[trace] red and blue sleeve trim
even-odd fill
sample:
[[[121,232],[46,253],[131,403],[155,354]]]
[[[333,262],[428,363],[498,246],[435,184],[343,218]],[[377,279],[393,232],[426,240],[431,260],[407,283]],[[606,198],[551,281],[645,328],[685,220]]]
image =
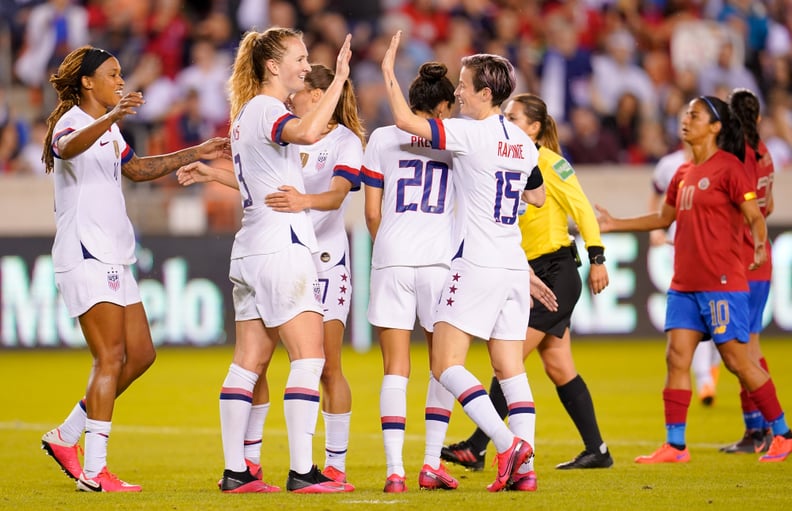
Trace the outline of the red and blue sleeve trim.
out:
[[[430,125],[432,136],[431,147],[435,149],[446,150],[446,136],[444,127],[442,119],[429,119],[428,121]]]
[[[292,119],[298,118],[296,116],[290,113],[286,113],[276,120],[272,128],[271,135],[271,139],[276,143],[282,146],[288,145],[288,142],[284,142],[281,140],[282,132],[284,128],[286,123]]]
[[[360,170],[353,167],[342,165],[337,165],[333,170],[333,176],[341,177],[348,180],[352,184],[351,191],[356,191],[360,190],[361,184],[361,175]]]
[[[368,186],[379,188],[384,188],[384,177],[382,173],[369,169],[363,165],[361,168],[361,177],[362,183]]]
[[[56,158],[61,159],[58,148],[57,143],[60,138],[71,133],[75,131],[74,128],[69,127],[62,130],[53,136],[52,141],[52,147],[53,153]]]
[[[122,165],[125,164],[131,160],[135,155],[134,150],[127,144],[121,156],[121,161]]]

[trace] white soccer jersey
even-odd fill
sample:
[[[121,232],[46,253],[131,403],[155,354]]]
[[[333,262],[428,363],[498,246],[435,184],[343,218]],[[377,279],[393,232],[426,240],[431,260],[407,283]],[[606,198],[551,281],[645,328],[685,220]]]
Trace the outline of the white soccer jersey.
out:
[[[276,192],[281,185],[291,185],[303,194],[305,190],[298,146],[281,141],[281,134],[285,123],[294,118],[281,101],[270,96],[258,95],[245,105],[233,123],[231,131],[231,145],[234,168],[238,183],[243,207],[242,225],[235,237],[231,255],[232,259],[253,255],[268,254],[280,251],[292,243],[304,244],[313,254],[317,248],[316,239],[307,212],[277,212],[265,205],[264,199],[268,194]]]
[[[361,178],[366,185],[383,189],[381,222],[374,242],[372,256],[372,268],[394,266],[425,266],[439,264],[449,264],[452,256],[452,236],[454,203],[452,186],[454,172],[450,170],[452,157],[450,153],[431,148],[430,142],[392,126],[376,129],[371,135],[365,151]]]
[[[124,140],[115,123],[84,152],[68,160],[60,159],[57,143],[58,139],[92,123],[96,120],[75,105],[59,119],[54,128],[53,149],[55,155],[54,170],[54,187],[56,231],[53,249],[53,264],[56,272],[67,271],[77,266],[83,259],[92,257],[104,263],[129,265],[135,262],[135,238],[133,228],[126,211],[121,181],[121,166],[133,157],[134,153]]]
[[[657,163],[653,173],[652,182],[654,189],[657,194],[665,195],[671,180],[680,166],[688,160],[684,150],[680,149],[662,157]],[[673,244],[676,228],[676,224],[674,221],[667,230],[666,235],[667,243]]]
[[[687,157],[684,150],[680,149],[664,156],[658,161],[653,172],[652,182],[658,194],[664,194],[666,191],[671,180],[678,169],[687,159]]]
[[[338,176],[348,180],[351,184],[351,191],[360,190],[360,171],[363,155],[362,143],[354,133],[343,125],[339,125],[314,145],[299,147],[306,193],[311,194],[318,194],[328,191],[333,177]],[[349,197],[347,196],[339,209],[326,211],[312,210],[308,212],[317,239],[319,252],[314,256],[318,271],[323,271],[339,263],[348,251],[348,239],[346,231],[344,210]]]
[[[455,182],[458,230],[460,238],[458,245],[462,257],[479,266],[512,269],[528,269],[528,264],[521,246],[521,233],[517,221],[520,198],[529,177],[538,164],[538,152],[533,142],[521,129],[500,115],[493,115],[481,120],[459,119],[440,120],[434,119],[429,120],[432,130],[432,147],[452,151]]]

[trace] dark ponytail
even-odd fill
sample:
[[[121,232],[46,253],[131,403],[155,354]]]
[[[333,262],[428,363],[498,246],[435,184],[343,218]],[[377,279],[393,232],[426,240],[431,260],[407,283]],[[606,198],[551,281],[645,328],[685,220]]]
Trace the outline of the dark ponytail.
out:
[[[762,156],[759,151],[759,146],[758,121],[760,113],[760,104],[756,95],[750,90],[743,88],[739,88],[732,91],[729,96],[728,101],[732,114],[740,120],[743,128],[746,143],[754,150],[755,154],[756,160],[760,160]]]
[[[723,150],[733,154],[742,162],[744,162],[745,156],[745,137],[741,122],[738,116],[732,114],[728,104],[718,98],[711,96],[701,96],[696,99],[703,103],[710,116],[710,123],[720,122],[722,126],[716,138],[716,142],[718,147]]]

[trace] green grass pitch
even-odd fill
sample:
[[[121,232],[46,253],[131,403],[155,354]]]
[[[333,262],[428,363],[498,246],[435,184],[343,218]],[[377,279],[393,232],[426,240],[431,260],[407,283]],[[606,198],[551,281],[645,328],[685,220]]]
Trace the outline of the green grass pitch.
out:
[[[246,510],[250,509],[361,510],[379,509],[540,510],[792,509],[792,460],[776,464],[760,464],[756,455],[722,455],[716,449],[743,434],[736,378],[722,370],[715,407],[705,409],[695,398],[689,413],[688,439],[693,461],[684,465],[638,466],[632,458],[652,451],[664,441],[661,391],[665,375],[663,340],[596,341],[574,340],[577,366],[591,390],[602,431],[616,462],[610,470],[556,471],[553,467],[579,453],[582,443],[534,354],[526,364],[537,408],[536,464],[539,487],[537,493],[488,493],[485,488],[494,477],[492,445],[484,472],[467,472],[451,464],[448,469],[460,480],[460,489],[450,492],[418,491],[417,476],[423,457],[423,410],[428,369],[426,347],[418,342],[412,354],[413,372],[409,389],[405,455],[409,491],[404,494],[383,494],[382,489],[386,475],[379,419],[378,401],[382,362],[376,349],[364,354],[346,351],[344,365],[353,390],[352,432],[347,465],[349,479],[358,489],[345,495],[224,495],[215,487],[223,468],[218,412],[218,393],[231,359],[231,347],[196,349],[161,348],[155,365],[117,401],[109,450],[109,466],[124,479],[144,486],[141,494],[86,494],[75,491],[75,486],[40,449],[40,436],[60,422],[83,392],[91,358],[86,351],[0,351],[0,510]],[[284,350],[278,350],[270,371],[272,407],[265,427],[263,461],[266,481],[283,486],[288,468],[288,453],[282,406],[282,391],[289,365]],[[792,339],[764,339],[763,345],[783,407],[792,411]],[[488,387],[490,373],[484,342],[475,341],[467,364]],[[471,423],[457,404],[450,425],[448,441],[459,441],[471,431]],[[315,462],[323,464],[323,423],[319,417],[314,445]]]

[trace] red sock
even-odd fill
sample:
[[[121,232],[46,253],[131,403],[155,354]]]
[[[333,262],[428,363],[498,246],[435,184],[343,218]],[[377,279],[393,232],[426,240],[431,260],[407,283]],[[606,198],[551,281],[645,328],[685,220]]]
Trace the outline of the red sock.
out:
[[[753,392],[749,392],[749,396],[758,407],[766,421],[772,422],[778,419],[784,413],[778,400],[775,387],[772,379],[768,379],[768,381]]]
[[[678,424],[685,424],[688,410],[691,401],[692,391],[680,389],[669,389],[667,388],[663,390],[663,394],[665,417],[665,425]]]

